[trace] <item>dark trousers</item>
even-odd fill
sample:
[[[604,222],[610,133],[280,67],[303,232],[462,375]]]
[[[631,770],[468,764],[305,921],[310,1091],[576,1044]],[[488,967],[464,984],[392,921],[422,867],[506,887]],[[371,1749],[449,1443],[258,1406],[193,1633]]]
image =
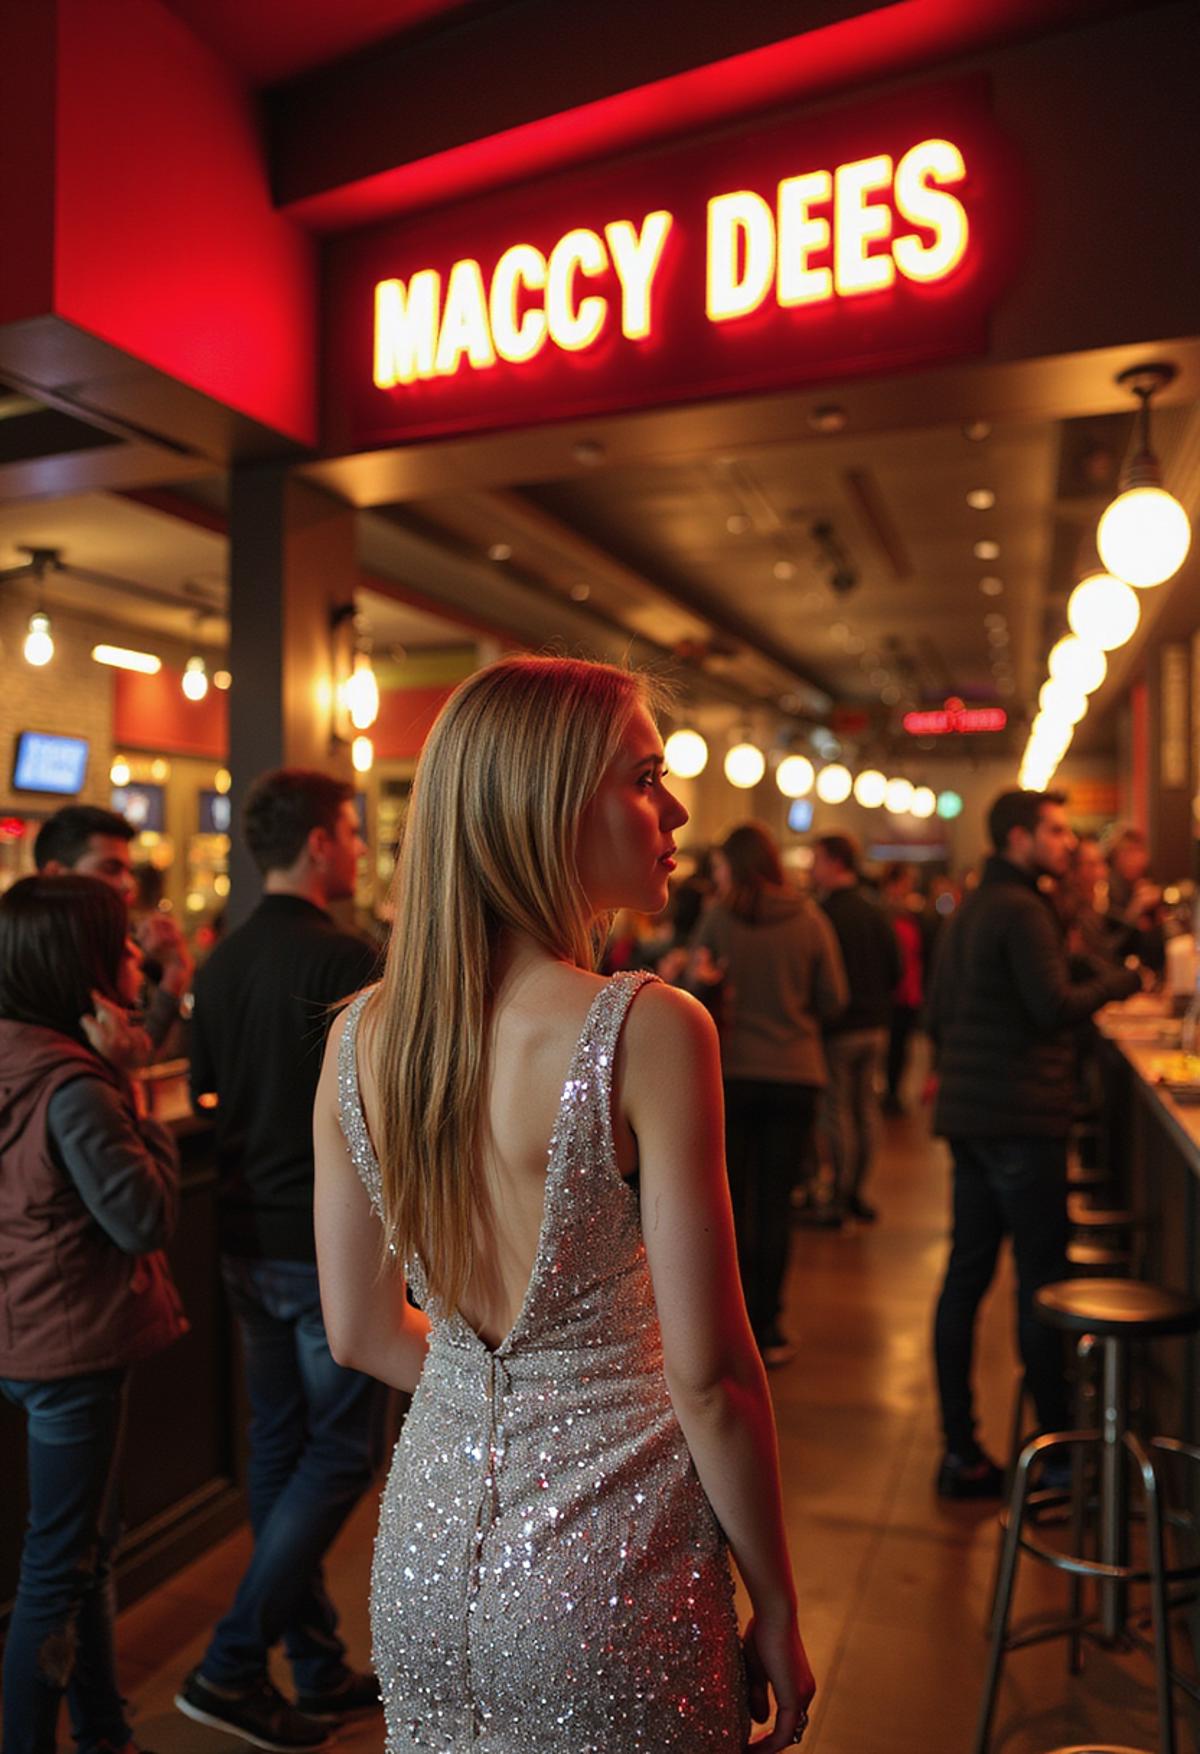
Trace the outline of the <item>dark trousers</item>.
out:
[[[898,1104],[900,1097],[900,1087],[906,1067],[910,1040],[920,1014],[918,1007],[895,1005],[892,1012],[886,1062],[886,1093],[891,1104]]]
[[[1011,1236],[1017,1279],[1017,1334],[1019,1349],[1042,1430],[1064,1429],[1071,1423],[1061,1335],[1036,1319],[1032,1300],[1039,1287],[1066,1276],[1067,1219],[1066,1208],[1066,1142],[1062,1139],[1018,1138],[951,1139],[954,1162],[953,1242],[935,1318],[935,1354],[946,1450],[967,1459],[976,1445],[971,1376],[976,1311],[993,1278],[1002,1239]]]
[[[298,1689],[317,1693],[334,1688],[346,1675],[345,1648],[337,1632],[337,1615],[324,1586],[321,1560],[381,1463],[385,1439],[386,1391],[368,1377],[337,1365],[328,1349],[314,1264],[224,1257],[221,1268],[241,1332],[251,1417],[248,1495],[255,1550],[231,1608],[218,1625],[200,1667],[203,1677],[219,1685],[238,1687],[265,1675],[269,1648],[282,1637]]]
[[[731,1078],[725,1082],[727,1161],[741,1275],[751,1324],[759,1341],[766,1341],[777,1324],[790,1249],[792,1188],[808,1153],[815,1117],[817,1090],[811,1085]]]
[[[3,1754],[54,1754],[60,1703],[65,1692],[78,1754],[93,1754],[104,1746],[122,1750],[132,1737],[115,1674],[111,1561],[119,1533],[119,1476],[127,1376],[121,1369],[47,1382],[3,1381],[0,1390],[26,1413],[30,1504],[15,1603],[9,1626],[3,1665]]]

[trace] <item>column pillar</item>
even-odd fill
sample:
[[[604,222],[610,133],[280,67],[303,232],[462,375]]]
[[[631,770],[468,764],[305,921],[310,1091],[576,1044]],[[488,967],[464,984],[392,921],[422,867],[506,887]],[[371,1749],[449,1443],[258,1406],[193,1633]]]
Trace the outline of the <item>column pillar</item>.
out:
[[[253,907],[260,889],[259,876],[243,845],[239,829],[241,807],[251,783],[260,773],[283,766],[314,767],[350,781],[352,772],[348,745],[333,740],[334,664],[334,610],[353,601],[358,572],[353,507],[295,477],[287,464],[255,464],[236,467],[231,476],[229,514],[231,687],[229,729],[232,800],[230,925],[237,925]]]

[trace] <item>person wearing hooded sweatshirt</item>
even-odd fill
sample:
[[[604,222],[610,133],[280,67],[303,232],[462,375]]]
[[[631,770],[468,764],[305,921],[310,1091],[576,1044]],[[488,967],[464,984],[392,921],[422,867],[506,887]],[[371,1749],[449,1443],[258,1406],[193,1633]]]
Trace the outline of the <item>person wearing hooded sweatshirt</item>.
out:
[[[812,1139],[818,1096],[828,1080],[821,1027],[840,1012],[849,998],[845,972],[833,929],[819,908],[785,881],[778,847],[766,826],[752,821],[733,829],[712,858],[717,901],[703,916],[693,940],[692,986],[721,985],[719,1016],[726,1111],[727,1158],[741,1270],[748,1311],[765,1364],[786,1364],[794,1350],[778,1326],[790,1245],[791,1188]]]
[[[111,1563],[119,1531],[119,1479],[124,1406],[130,1366],[172,1343],[188,1327],[162,1250],[179,1216],[178,1156],[171,1136],[145,1115],[127,1069],[145,1055],[146,1040],[127,1015],[139,999],[141,952],[128,938],[124,901],[99,878],[71,875],[24,878],[0,898],[0,1393],[26,1414],[30,1505],[3,1665],[3,1754],[54,1754],[60,1703],[65,1692],[79,1754],[137,1754],[115,1673]]]

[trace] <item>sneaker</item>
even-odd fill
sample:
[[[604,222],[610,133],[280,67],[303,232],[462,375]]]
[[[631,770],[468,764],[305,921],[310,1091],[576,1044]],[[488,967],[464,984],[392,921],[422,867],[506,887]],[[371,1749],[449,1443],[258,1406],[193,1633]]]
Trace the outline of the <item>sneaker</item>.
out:
[[[939,1497],[950,1499],[967,1499],[1000,1498],[1004,1493],[1004,1472],[985,1452],[980,1451],[968,1459],[952,1453],[945,1454],[936,1476],[936,1489]]]
[[[871,1224],[876,1222],[878,1216],[877,1209],[856,1196],[852,1196],[847,1203],[847,1212],[849,1216],[864,1224]]]
[[[299,1754],[327,1746],[329,1726],[301,1712],[283,1697],[266,1676],[242,1688],[226,1688],[210,1682],[193,1669],[174,1698],[175,1707],[188,1718],[214,1728],[228,1730],[255,1747],[277,1754]]]
[[[382,1709],[382,1701],[378,1680],[373,1673],[347,1670],[343,1680],[331,1688],[319,1692],[298,1690],[296,1702],[297,1709],[309,1717],[321,1719],[339,1719]]]

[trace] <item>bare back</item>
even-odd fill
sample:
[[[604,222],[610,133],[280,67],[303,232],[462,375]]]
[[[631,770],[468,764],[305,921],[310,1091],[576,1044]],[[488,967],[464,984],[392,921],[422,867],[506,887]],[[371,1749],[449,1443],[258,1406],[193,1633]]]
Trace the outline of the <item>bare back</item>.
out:
[[[496,1347],[517,1321],[534,1266],[542,1226],[549,1149],[571,1060],[590,1007],[605,980],[566,964],[548,962],[520,980],[503,984],[491,1017],[488,1044],[488,1075],[483,1142],[483,1164],[489,1216],[485,1231],[477,1237],[477,1268],[462,1300],[461,1314],[486,1344]],[[369,1037],[358,1063],[361,1099],[370,1134],[378,1138],[379,1104]],[[635,1144],[629,1125],[613,1114],[618,1166],[626,1176],[635,1168]]]

